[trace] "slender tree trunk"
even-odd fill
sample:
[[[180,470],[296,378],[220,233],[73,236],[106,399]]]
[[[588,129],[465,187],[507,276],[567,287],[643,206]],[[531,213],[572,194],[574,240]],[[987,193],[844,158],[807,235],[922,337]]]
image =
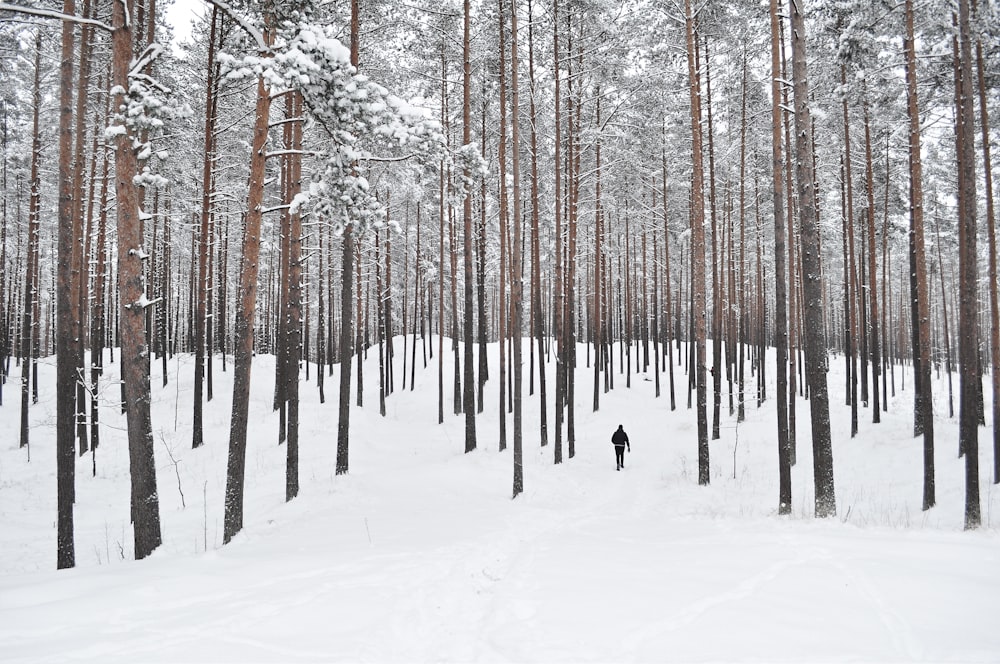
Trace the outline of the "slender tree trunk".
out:
[[[487,227],[486,223],[487,203],[487,180],[484,176],[480,181],[481,186],[480,195],[480,214],[477,231],[476,245],[477,259],[476,269],[478,338],[479,348],[478,356],[479,368],[477,384],[477,413],[482,413],[484,409],[484,387],[488,377],[488,351],[487,344],[488,338],[487,327],[488,323],[486,311],[486,241]],[[487,139],[486,124],[487,119],[486,108],[486,94],[484,85],[481,123],[481,157],[486,160],[486,143]]]
[[[473,278],[472,191],[465,191],[463,203],[464,294],[464,344],[463,407],[465,414],[465,452],[473,451],[476,447],[476,386],[474,374],[474,359],[473,336],[474,331]],[[464,0],[463,41],[463,146],[471,146],[471,73],[470,50],[470,0]],[[463,181],[468,182],[472,176],[467,166],[463,172]]]
[[[257,299],[257,281],[259,262],[266,148],[271,98],[270,91],[260,77],[257,83],[257,92],[251,149],[247,207],[241,259],[238,300],[235,323],[233,395],[226,482],[223,541],[227,543],[243,528],[243,503],[250,383],[254,342],[254,317]],[[272,16],[266,13],[264,37],[267,45],[272,43]]]
[[[775,253],[775,326],[774,336],[776,343],[778,456],[779,466],[779,514],[789,514],[791,510],[791,451],[788,435],[787,402],[787,325],[785,291],[786,286],[785,263],[785,240],[782,169],[783,163],[781,121],[781,73],[779,11],[778,0],[770,0],[771,35],[772,95],[772,144],[773,198]]]
[[[705,267],[704,208],[701,121],[701,100],[699,81],[695,60],[695,17],[690,0],[685,0],[685,12],[688,70],[690,89],[693,167],[691,200],[693,208],[691,218],[692,229],[691,240],[693,272],[692,277],[693,309],[692,309],[695,351],[694,373],[696,382],[697,398],[698,479],[699,486],[710,484],[705,353],[706,319],[705,284]]]
[[[846,94],[842,103],[844,122],[844,146],[845,152],[844,163],[846,191],[846,211],[844,223],[848,239],[849,287],[849,295],[848,299],[851,336],[849,352],[851,356],[851,367],[850,371],[851,381],[850,399],[851,405],[851,434],[853,438],[858,432],[858,368],[856,347],[861,331],[858,321],[858,312],[860,299],[856,265],[855,267],[856,256],[854,230],[852,160],[851,156],[849,112]],[[841,62],[841,85],[846,87],[846,66]]]
[[[555,424],[554,449],[554,464],[562,463],[562,426],[565,402],[566,374],[566,346],[563,316],[564,312],[563,236],[562,219],[563,202],[562,169],[561,78],[559,64],[559,25],[558,0],[553,0],[552,6],[553,20],[553,75],[555,88],[554,97],[554,190],[555,271],[554,334],[557,341],[556,366]]]
[[[713,344],[711,373],[713,381],[712,427],[711,440],[717,440],[720,436],[721,385],[722,339],[722,304],[720,274],[722,269],[721,250],[718,237],[717,202],[715,174],[714,139],[711,82],[711,63],[707,37],[705,42],[705,75],[707,111],[707,134],[709,165],[709,194],[712,243],[712,338]]]
[[[986,209],[989,250],[988,264],[989,275],[990,323],[990,347],[991,369],[994,472],[994,484],[1000,484],[1000,429],[997,425],[1000,420],[1000,307],[998,295],[998,271],[997,262],[996,219],[993,194],[992,165],[989,135],[989,120],[985,74],[985,63],[981,38],[977,34],[976,45],[977,75],[977,84],[980,107],[980,122],[983,140],[982,147],[984,164]],[[973,0],[972,11],[977,11],[976,2]]]
[[[65,20],[62,25],[60,71],[58,196],[58,283],[56,302],[58,319],[62,324],[58,326],[56,347],[57,379],[56,448],[57,454],[57,568],[61,569],[75,566],[73,505],[75,501],[74,429],[75,409],[75,358],[73,340],[73,322],[72,256],[74,239],[72,235],[72,121],[74,24]],[[63,0],[63,14],[75,15],[75,0]]]
[[[661,149],[662,197],[664,232],[664,246],[665,302],[666,306],[665,310],[666,320],[665,329],[666,335],[665,344],[667,348],[669,380],[670,411],[676,410],[673,350],[671,335],[671,323],[672,319],[671,298],[670,241],[668,201],[666,148],[664,144]],[[661,139],[665,144],[665,136]],[[680,305],[678,301],[678,310]]]
[[[522,319],[523,304],[522,297],[522,273],[520,164],[519,132],[518,61],[517,20],[517,0],[511,0],[511,127],[514,216],[511,296],[513,303],[512,330],[513,336],[513,394],[514,406],[513,421],[514,429],[513,433],[514,461],[513,494],[514,499],[523,492],[522,429]]]
[[[871,362],[872,394],[872,411],[873,423],[880,423],[879,392],[879,374],[881,362],[879,344],[878,321],[877,269],[876,262],[874,193],[874,185],[869,115],[866,90],[864,108],[865,138],[867,214],[868,230],[867,234],[868,246],[869,322],[869,350]]]
[[[193,411],[192,426],[192,447],[197,448],[203,444],[203,393],[205,354],[205,334],[207,295],[204,285],[207,279],[209,220],[211,209],[212,187],[213,180],[212,171],[214,155],[214,119],[213,114],[214,76],[215,68],[214,64],[217,16],[217,9],[213,8],[211,17],[207,68],[205,130],[204,139],[203,186],[201,210],[201,230],[198,259],[198,286],[197,290],[198,306],[195,321],[195,354]]]
[[[21,322],[21,401],[20,424],[20,447],[29,448],[29,394],[30,372],[32,365],[32,350],[33,328],[39,324],[34,313],[37,290],[36,276],[38,269],[40,211],[40,182],[39,173],[41,154],[41,137],[39,124],[41,105],[40,72],[42,44],[42,32],[39,28],[36,32],[34,69],[32,127],[32,144],[29,189],[30,187],[27,251],[24,293]]]
[[[352,220],[346,220],[342,235],[341,306],[340,366],[338,408],[337,449],[335,467],[335,474],[339,475],[346,474],[349,470],[350,410],[350,389],[351,367],[355,346],[354,311],[354,295],[352,291],[352,284],[354,268],[354,252],[356,241],[354,237],[355,225]],[[351,26],[350,55],[352,67],[358,68],[359,58],[359,17],[358,0],[351,0]],[[361,373],[361,358],[359,354],[358,374]]]
[[[974,140],[974,116],[970,15],[969,0],[959,0],[959,73],[957,101],[957,115],[958,119],[957,148],[959,179],[959,303],[960,411],[959,420],[960,446],[965,455],[966,473],[965,529],[974,529],[980,527],[981,521],[978,463],[978,410],[977,405],[981,382],[978,372],[979,349],[978,318],[977,215],[977,191]]]
[[[286,478],[286,502],[299,495],[299,365],[302,352],[302,290],[303,284],[302,261],[302,220],[298,212],[291,212],[287,232],[289,239],[288,278],[286,310],[283,317],[287,347],[287,370],[284,376],[286,382],[284,392],[287,404]],[[289,185],[287,193],[289,204],[301,191],[301,169],[302,125],[300,121],[290,123],[292,153],[289,158]],[[301,94],[293,93],[286,100],[288,113],[293,119],[302,116],[303,102]]]
[[[134,181],[138,169],[133,136],[127,131],[118,135],[115,166],[118,225],[118,259],[121,350],[120,365],[125,396],[129,449],[135,558],[141,559],[147,556],[161,544],[161,538],[150,407],[149,361],[145,325],[145,286],[138,188]],[[129,86],[128,74],[132,58],[132,29],[126,18],[124,6],[120,0],[113,3],[112,65],[114,86],[125,91]],[[125,102],[120,94],[116,98],[115,109]]]
[[[931,375],[931,359],[930,318],[924,234],[921,147],[914,27],[914,11],[913,0],[905,0],[906,37],[904,44],[906,59],[907,105],[909,125],[908,139],[910,216],[911,270],[911,292],[917,296],[911,299],[913,314],[911,319],[917,342],[914,349],[915,434],[923,433],[923,510],[928,510],[936,504],[935,487],[933,405]]]
[[[531,147],[531,220],[532,320],[533,332],[537,345],[538,358],[540,443],[543,448],[548,443],[546,367],[544,349],[544,319],[542,307],[542,297],[540,255],[539,214],[538,160],[537,133],[536,128],[537,122],[535,92],[533,30],[534,22],[532,8],[532,1],[528,0],[528,18],[529,92],[530,143]]]
[[[507,266],[507,225],[508,221],[506,159],[506,128],[507,124],[506,101],[507,90],[506,85],[505,4],[504,0],[498,0],[499,6],[499,98],[500,123],[498,152],[499,170],[499,235],[499,317],[499,406],[498,410],[499,424],[499,451],[505,450],[507,445],[506,430],[506,410],[505,406],[507,383],[506,345],[507,341],[507,296],[506,292]]]
[[[790,26],[792,37],[793,78],[795,106],[796,166],[801,222],[801,234],[800,241],[804,280],[806,349],[806,375],[809,386],[815,492],[815,509],[817,517],[836,516],[832,449],[830,433],[829,406],[826,376],[827,364],[823,309],[823,295],[820,264],[821,245],[815,197],[815,175],[813,171],[813,148],[806,63],[806,37],[804,19],[799,2],[791,2]]]
[[[81,26],[79,55],[74,137],[75,141],[72,190],[73,198],[73,286],[76,299],[71,319],[76,327],[73,344],[77,358],[76,399],[76,434],[80,456],[84,455],[88,449],[87,406],[87,381],[85,373],[84,353],[86,333],[87,270],[84,264],[85,229],[83,201],[84,193],[85,154],[87,101],[89,90],[91,40],[92,28],[85,24]],[[85,18],[90,16],[90,0],[84,0],[82,11]]]

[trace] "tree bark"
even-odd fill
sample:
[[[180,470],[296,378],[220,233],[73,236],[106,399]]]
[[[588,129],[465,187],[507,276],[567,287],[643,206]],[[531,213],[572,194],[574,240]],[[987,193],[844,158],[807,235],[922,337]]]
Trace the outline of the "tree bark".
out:
[[[781,121],[781,70],[779,16],[778,0],[770,0],[772,78],[771,82],[772,104],[772,147],[773,203],[775,250],[775,329],[774,334],[776,350],[777,390],[777,420],[779,475],[779,514],[789,514],[791,510],[791,453],[788,435],[787,402],[787,328],[785,292],[786,285],[785,266],[785,240],[782,169],[783,163]]]
[[[806,59],[806,34],[800,0],[792,0],[790,23],[792,38],[793,79],[795,105],[796,167],[801,223],[800,242],[804,280],[806,348],[806,375],[809,389],[815,492],[815,511],[818,518],[836,516],[832,449],[830,433],[829,406],[826,376],[827,366],[820,259],[821,245],[815,198],[815,180]]]
[[[978,464],[978,399],[982,387],[978,371],[979,349],[978,316],[977,215],[977,192],[974,135],[975,128],[974,117],[970,12],[968,0],[959,0],[959,75],[956,113],[958,121],[957,148],[959,183],[958,197],[959,203],[959,322],[960,410],[959,421],[960,447],[965,456],[966,476],[965,529],[975,529],[981,525]]]
[[[57,569],[69,568],[75,565],[73,525],[73,506],[75,499],[74,432],[76,383],[72,309],[73,305],[72,272],[73,239],[72,230],[72,125],[74,25],[65,20],[62,25],[60,71],[58,195],[58,251],[56,307],[59,322],[56,347],[57,379],[56,445],[57,463]],[[75,14],[75,0],[63,0],[63,13],[70,15]]]
[[[706,370],[705,363],[706,312],[705,291],[705,256],[703,179],[700,88],[695,60],[695,17],[690,0],[685,0],[685,16],[689,86],[690,90],[693,168],[691,196],[692,212],[691,216],[692,284],[693,302],[692,309],[695,350],[694,375],[696,383],[697,401],[698,481],[699,485],[708,485],[710,481],[707,409]]]
[[[511,323],[513,339],[513,459],[514,463],[513,482],[513,499],[523,492],[522,407],[522,317],[523,307],[521,229],[520,217],[521,211],[519,128],[518,116],[519,112],[518,81],[517,0],[511,0],[511,127],[514,216],[511,292],[513,310]]]
[[[931,353],[929,297],[926,262],[924,231],[920,124],[914,29],[914,13],[913,0],[905,0],[906,37],[904,41],[906,60],[907,106],[909,126],[908,139],[910,216],[911,272],[911,292],[917,296],[911,299],[912,321],[917,343],[914,349],[915,434],[923,433],[923,511],[935,506],[934,430],[931,373]]]
[[[135,557],[142,560],[160,545],[161,537],[150,409],[149,352],[146,340],[145,288],[139,194],[134,179],[138,172],[137,161],[131,131],[118,135],[115,156],[118,240],[118,259],[121,351],[120,364],[125,396],[129,449]],[[112,65],[114,86],[127,90],[129,86],[128,74],[132,57],[132,29],[126,18],[123,2],[119,0],[113,3]],[[119,94],[115,104],[116,109],[125,101]]]
[[[257,299],[257,281],[259,262],[266,151],[271,99],[270,91],[262,79],[258,79],[250,161],[247,207],[241,261],[238,298],[235,322],[233,395],[226,482],[223,542],[228,543],[243,528],[243,502],[250,385],[254,340],[254,317]],[[272,14],[266,14],[264,36],[267,47],[272,43]]]
[[[213,106],[217,9],[213,7],[210,29],[207,70],[206,93],[206,108],[204,128],[203,187],[201,207],[197,294],[198,304],[195,320],[195,355],[192,433],[192,447],[197,448],[203,444],[203,397],[205,362],[205,335],[207,304],[207,293],[204,287],[207,279],[209,223],[213,184],[212,171],[214,156],[214,123]]]
[[[464,193],[463,206],[464,291],[464,346],[463,407],[465,414],[465,453],[472,452],[476,447],[476,386],[474,372],[474,345],[473,268],[472,191],[467,189]],[[470,0],[464,0],[463,41],[463,146],[471,146],[471,72],[470,49]],[[471,171],[466,166],[463,171],[463,180],[467,186],[471,178]]]

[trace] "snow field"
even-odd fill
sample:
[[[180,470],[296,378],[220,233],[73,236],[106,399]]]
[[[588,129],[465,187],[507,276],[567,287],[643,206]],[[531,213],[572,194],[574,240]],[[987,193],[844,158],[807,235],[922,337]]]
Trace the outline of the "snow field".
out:
[[[396,392],[387,398],[387,417],[378,416],[378,356],[373,348],[366,361],[364,408],[352,410],[351,473],[335,477],[337,374],[326,377],[327,404],[320,405],[312,382],[301,389],[300,497],[284,503],[284,448],[277,445],[277,414],[271,411],[274,358],[255,358],[250,410],[244,530],[229,546],[220,546],[232,378],[215,358],[215,396],[205,409],[205,447],[190,450],[192,357],[171,359],[169,385],[161,389],[160,365],[152,365],[154,431],[164,545],[147,561],[132,562],[127,448],[114,385],[104,384],[102,442],[93,479],[90,454],[77,462],[76,569],[55,572],[54,360],[43,361],[40,403],[32,409],[32,461],[17,447],[17,383],[8,384],[0,420],[0,587],[0,652],[4,661],[699,661],[995,661],[1000,658],[998,493],[991,481],[990,429],[980,429],[983,530],[963,533],[964,461],[957,459],[957,420],[947,420],[946,382],[935,383],[938,507],[921,512],[921,440],[912,438],[912,391],[898,391],[879,425],[861,408],[859,437],[849,438],[849,411],[843,404],[843,363],[831,358],[830,384],[838,517],[814,520],[807,401],[797,401],[798,463],[793,469],[793,515],[777,517],[777,464],[773,399],[757,410],[747,365],[747,421],[736,426],[723,393],[721,440],[713,441],[711,486],[698,487],[694,412],[686,409],[686,379],[677,371],[677,411],[670,412],[665,373],[657,401],[651,375],[614,376],[616,389],[601,396],[601,410],[591,413],[593,373],[580,346],[576,401],[576,458],[552,465],[553,413],[549,409],[550,445],[538,447],[538,396],[529,397],[525,369],[525,494],[511,501],[513,422],[507,417],[507,451],[498,452],[496,348],[493,344],[484,413],[477,417],[479,449],[463,455],[464,418],[452,415],[453,354],[444,343],[445,424],[437,425],[437,357],[423,369],[418,346],[417,390],[401,390],[403,338],[396,338]],[[616,474],[609,434],[621,422],[633,443],[624,471]],[[554,364],[549,364],[549,394],[554,390]]]

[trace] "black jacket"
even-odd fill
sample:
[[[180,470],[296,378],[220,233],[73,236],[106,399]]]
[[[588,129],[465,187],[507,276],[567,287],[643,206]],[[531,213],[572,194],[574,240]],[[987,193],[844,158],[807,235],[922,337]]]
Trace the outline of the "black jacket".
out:
[[[611,441],[614,445],[619,446],[624,446],[629,444],[629,440],[626,433],[623,429],[619,428],[613,433]]]

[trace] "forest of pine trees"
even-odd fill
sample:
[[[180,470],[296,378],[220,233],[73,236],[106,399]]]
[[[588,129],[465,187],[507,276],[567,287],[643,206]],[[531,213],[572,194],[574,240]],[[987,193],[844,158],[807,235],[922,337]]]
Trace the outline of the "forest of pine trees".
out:
[[[1000,320],[992,153],[1000,136],[1000,12],[990,1],[734,0],[489,0],[437,1],[185,0],[199,15],[189,39],[177,39],[163,0],[0,2],[0,194],[0,360],[3,408],[20,408],[20,445],[30,459],[39,359],[54,355],[57,385],[58,567],[74,567],[73,510],[78,455],[100,464],[99,395],[127,414],[135,556],[144,558],[161,544],[150,401],[151,380],[168,384],[167,359],[190,353],[194,384],[192,447],[228,445],[224,519],[226,543],[242,529],[248,398],[255,355],[274,354],[275,443],[287,446],[286,500],[299,494],[299,391],[316,389],[337,421],[335,474],[349,473],[351,408],[385,409],[396,390],[437,390],[437,419],[464,417],[464,451],[512,446],[513,497],[524,491],[524,446],[549,447],[553,463],[571,462],[576,450],[575,409],[651,375],[664,409],[691,409],[699,484],[710,483],[710,444],[724,422],[774,399],[779,514],[791,508],[790,466],[812,463],[817,518],[836,514],[830,417],[850,417],[852,431],[878,424],[892,394],[912,393],[913,435],[922,438],[925,510],[935,506],[932,377],[948,377],[937,425],[957,426],[966,466],[965,528],[980,526],[979,433],[992,434],[993,482],[1000,482],[1000,430],[984,428],[1000,416]],[[219,372],[233,372],[229,441],[205,437],[203,412]],[[795,418],[809,416],[813,459],[796,456]],[[540,427],[524,425],[524,400],[538,402]],[[497,430],[476,426],[484,408],[500,412]],[[833,361],[847,368],[843,384],[827,383]],[[499,382],[499,403],[483,403],[486,382]],[[774,352],[777,375],[769,392],[764,359]],[[361,359],[377,352],[378,375],[365,375]],[[486,345],[499,344],[499,366],[487,363]],[[579,367],[592,371],[593,384],[577,385]],[[336,398],[325,380],[340,365]],[[454,375],[443,373],[445,352],[454,355]]]

